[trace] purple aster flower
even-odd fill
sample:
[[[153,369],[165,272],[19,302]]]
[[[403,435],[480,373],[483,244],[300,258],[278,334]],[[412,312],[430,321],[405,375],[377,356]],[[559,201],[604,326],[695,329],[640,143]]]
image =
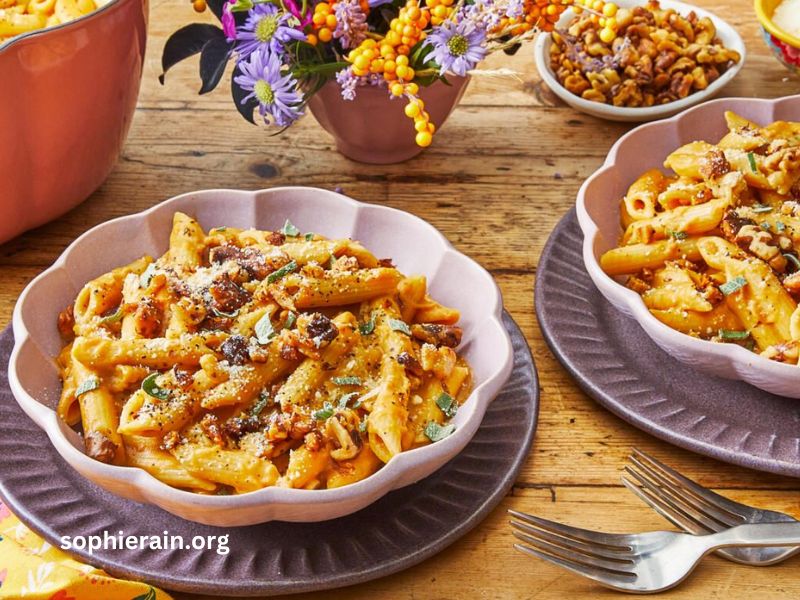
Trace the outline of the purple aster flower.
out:
[[[229,0],[223,5],[222,14],[222,20],[223,30],[228,41],[234,41],[236,38],[236,26],[235,19],[230,8],[236,3],[236,0]]]
[[[273,53],[284,54],[284,44],[295,40],[302,41],[306,39],[306,35],[293,27],[287,26],[287,22],[292,17],[288,14],[280,14],[278,9],[275,5],[267,3],[259,3],[250,10],[248,18],[244,25],[238,29],[236,37],[237,41],[236,49],[241,58],[246,58],[257,49],[265,49]]]
[[[463,76],[485,57],[487,51],[482,45],[486,36],[485,31],[466,20],[457,24],[450,19],[433,29],[426,39],[426,44],[433,47],[430,57],[440,65],[440,74],[444,75],[447,71]]]
[[[288,73],[283,72],[283,66],[279,56],[276,53],[261,49],[252,53],[248,59],[239,61],[238,66],[242,74],[234,77],[234,82],[244,90],[251,92],[241,100],[243,105],[252,98],[256,99],[259,105],[259,111],[266,123],[270,123],[268,116],[272,117],[274,124],[282,127],[290,125],[302,114],[299,108],[303,100],[297,89],[297,81]]]
[[[362,9],[358,0],[339,0],[334,6],[334,13],[337,20],[337,24],[333,34],[335,38],[339,39],[344,49],[356,48],[366,37],[368,26],[366,22],[366,16]]]

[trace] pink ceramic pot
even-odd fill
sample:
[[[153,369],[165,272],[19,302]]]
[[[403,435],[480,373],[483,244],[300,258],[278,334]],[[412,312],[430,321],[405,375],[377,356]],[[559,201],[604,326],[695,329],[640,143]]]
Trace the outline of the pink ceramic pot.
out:
[[[147,0],[112,0],[102,8],[73,22],[16,37],[0,45],[0,243],[57,217],[81,202],[102,184],[117,160],[129,127],[136,104],[145,50],[147,19]]]
[[[361,162],[375,164],[387,164],[400,162],[414,157],[424,149],[415,144],[414,122],[404,114],[405,99],[390,99],[387,88],[368,86],[358,88],[356,98],[352,101],[343,100],[339,85],[334,81],[330,81],[309,101],[308,106],[320,125],[335,138],[338,151],[349,158]],[[422,99],[433,123],[440,128],[457,104],[466,89],[469,78],[452,76],[447,78],[451,85],[438,82],[426,87],[421,87],[419,95]]]

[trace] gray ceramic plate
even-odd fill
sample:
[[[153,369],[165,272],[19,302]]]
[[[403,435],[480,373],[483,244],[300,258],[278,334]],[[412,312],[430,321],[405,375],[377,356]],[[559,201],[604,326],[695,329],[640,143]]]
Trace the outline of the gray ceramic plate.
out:
[[[247,527],[221,529],[188,522],[155,507],[132,502],[103,491],[70,468],[51,446],[45,434],[23,413],[9,391],[6,372],[0,373],[0,494],[14,514],[56,547],[62,536],[115,534],[121,529],[125,535],[161,535],[164,530],[190,541],[193,536],[229,534],[229,555],[193,550],[153,551],[127,550],[77,551],[76,557],[120,577],[144,580],[167,589],[226,596],[270,595],[328,589],[367,581],[411,567],[441,551],[480,523],[509,491],[528,453],[536,428],[539,395],[536,371],[524,336],[508,314],[503,316],[514,347],[514,369],[508,382],[489,407],[475,437],[459,455],[434,474],[416,484],[392,492],[360,512],[336,520],[307,524],[274,522]],[[9,328],[0,335],[0,364],[7,364],[13,340]]]
[[[800,401],[772,395],[742,382],[712,377],[693,370],[673,359],[654,344],[636,322],[616,311],[595,288],[584,268],[581,252],[582,235],[573,209],[557,225],[544,249],[538,265],[535,295],[536,313],[546,341],[557,358],[573,376],[584,391],[602,405],[633,425],[655,436],[687,449],[738,465],[774,473],[800,477]]]

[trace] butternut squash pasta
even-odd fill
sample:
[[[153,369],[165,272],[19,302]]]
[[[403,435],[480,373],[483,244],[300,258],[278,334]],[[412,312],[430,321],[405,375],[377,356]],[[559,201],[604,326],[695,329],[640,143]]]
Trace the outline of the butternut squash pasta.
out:
[[[627,285],[640,294],[651,313],[662,322],[683,333],[711,341],[739,344],[770,359],[797,365],[800,357],[800,258],[800,123],[778,121],[763,127],[730,112],[725,114],[729,131],[716,145],[701,141],[686,144],[668,156],[664,165],[675,174],[666,175],[656,168],[643,174],[629,189],[620,206],[624,232],[619,246],[601,256],[601,266],[609,276],[628,276]]]
[[[58,326],[66,344],[58,359],[63,385],[58,414],[70,427],[81,423],[87,455],[107,463],[140,467],[171,486],[203,493],[243,493],[270,486],[312,489],[339,487],[368,477],[396,454],[447,437],[455,427],[448,423],[472,389],[471,369],[455,350],[461,340],[458,311],[441,305],[428,296],[424,276],[403,276],[388,259],[380,260],[356,241],[300,232],[289,221],[277,232],[217,227],[206,233],[192,217],[176,212],[168,251],[156,260],[146,256],[94,279],[83,287],[73,304],[60,314]]]

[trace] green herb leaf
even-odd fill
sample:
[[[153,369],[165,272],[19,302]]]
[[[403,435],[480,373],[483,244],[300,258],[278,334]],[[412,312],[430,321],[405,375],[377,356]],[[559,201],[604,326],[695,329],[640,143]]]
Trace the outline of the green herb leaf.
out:
[[[747,285],[747,281],[743,276],[738,276],[723,284],[719,287],[720,291],[726,296],[730,295],[738,291],[746,285]]]
[[[100,324],[105,325],[112,324],[118,322],[123,318],[123,314],[122,305],[120,305],[115,313],[104,317],[100,319]]]
[[[100,384],[99,379],[93,377],[83,381],[75,391],[75,399],[86,393],[94,390],[99,388]]]
[[[297,227],[292,224],[288,218],[285,222],[280,232],[289,237],[295,237],[299,235],[300,231]]]
[[[800,270],[800,259],[796,256],[795,255],[786,253],[787,254],[783,254],[784,257],[794,265],[797,270]]]
[[[401,332],[407,335],[411,335],[411,331],[408,325],[404,321],[397,319],[391,319],[391,318],[387,320],[389,326],[392,330]]]
[[[297,262],[293,260],[288,263],[279,269],[269,274],[267,278],[268,285],[277,281],[286,275],[294,271],[298,268]]]
[[[292,327],[295,323],[297,319],[297,315],[293,312],[289,312],[287,316],[286,321],[284,327],[286,329],[291,329]]]
[[[157,596],[154,587],[149,587],[148,591],[142,594],[131,599],[133,600],[157,600]]]
[[[147,267],[144,272],[142,272],[139,278],[139,283],[141,288],[147,288],[156,270],[155,263],[150,263]]]
[[[258,416],[266,407],[269,403],[271,399],[269,394],[266,390],[262,390],[259,395],[258,399],[253,406],[251,410],[251,415]]]
[[[144,392],[153,397],[162,400],[166,400],[171,394],[171,390],[159,387],[155,381],[159,374],[158,372],[153,372],[144,379],[141,384],[141,388]]]
[[[448,394],[443,392],[436,400],[437,405],[448,418],[452,418],[456,413],[458,409],[458,405],[454,398]]]
[[[330,402],[325,401],[322,409],[312,412],[312,417],[316,420],[325,420],[331,417],[334,413],[334,409]]]
[[[215,316],[223,318],[234,318],[238,316],[239,310],[236,310],[230,313],[224,312],[212,307],[211,311]]]
[[[753,173],[758,173],[758,170],[754,154],[752,152],[748,152],[747,155],[750,167]]]
[[[687,232],[681,231],[677,231],[667,230],[666,232],[669,237],[671,237],[676,240],[685,240],[688,236]]]
[[[773,207],[765,205],[759,204],[757,204],[752,207],[753,212],[758,213],[768,213],[772,211]]]
[[[747,339],[750,335],[750,331],[741,331],[720,329],[718,332],[719,337],[724,340],[743,340]]]
[[[359,396],[361,394],[358,392],[351,392],[346,394],[341,397],[338,403],[338,409],[342,410],[346,408],[350,400],[354,398]],[[357,408],[359,407],[354,405],[353,408]]]
[[[364,433],[367,431],[367,427],[368,423],[366,418],[359,423],[358,428],[359,432]]]
[[[363,384],[360,378],[355,376],[346,376],[344,377],[333,377],[331,380],[334,384],[342,386],[359,386]]]
[[[312,241],[314,238],[315,233],[309,232],[304,235],[306,241]]]
[[[375,329],[375,321],[372,316],[369,321],[359,324],[359,331],[361,335],[369,335],[373,333]]]
[[[252,0],[238,0],[229,8],[233,12],[245,12],[253,8],[254,5]]]
[[[761,228],[767,231],[771,230],[770,229],[770,225],[769,223],[765,221],[760,224]]]
[[[254,330],[258,343],[262,345],[266,345],[273,339],[276,337],[277,333],[273,327],[269,313],[265,313],[255,325]]]
[[[786,230],[786,226],[783,222],[779,221],[776,221],[775,226],[777,233],[781,233]]]
[[[427,437],[433,442],[439,441],[451,435],[455,430],[455,425],[451,424],[444,426],[440,425],[434,421],[430,421],[426,426],[424,432]]]
[[[224,232],[228,229],[227,228],[226,226],[222,226],[220,227],[216,227],[212,229],[209,233],[215,232],[220,233]]]

